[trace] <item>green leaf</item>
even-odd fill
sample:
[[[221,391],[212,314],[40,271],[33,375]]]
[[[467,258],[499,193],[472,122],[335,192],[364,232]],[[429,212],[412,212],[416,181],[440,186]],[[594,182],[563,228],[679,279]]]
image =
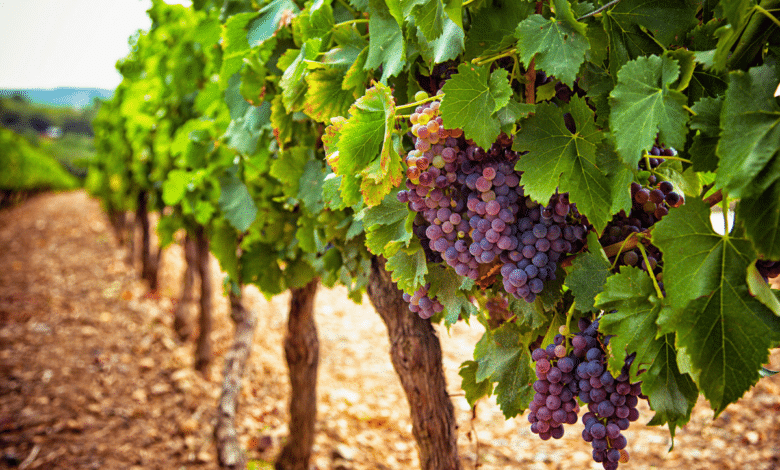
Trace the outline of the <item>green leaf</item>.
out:
[[[459,374],[462,378],[461,387],[465,392],[465,396],[470,406],[474,406],[479,399],[486,396],[490,396],[493,389],[493,384],[490,380],[486,379],[480,382],[476,382],[476,376],[478,365],[476,361],[465,361],[460,367]]]
[[[209,237],[210,241],[209,248],[211,252],[219,262],[221,269],[228,274],[231,279],[238,279],[237,237],[236,239],[236,230],[224,221],[217,221],[212,229]]]
[[[473,15],[468,37],[465,42],[465,59],[470,60],[481,55],[488,55],[492,52],[496,52],[516,42],[514,35],[517,25],[534,12],[534,3],[514,0],[494,0],[479,10],[478,15]]]
[[[428,0],[423,3],[418,3],[412,10],[412,16],[417,27],[422,33],[428,41],[434,40],[442,34],[444,21],[447,19],[444,12],[444,6],[441,0]]]
[[[758,379],[761,366],[767,361],[769,348],[776,346],[780,336],[780,318],[750,294],[746,281],[746,268],[756,257],[750,242],[733,233],[720,236],[712,230],[709,218],[709,207],[697,198],[691,198],[684,205],[674,210],[655,226],[652,238],[664,255],[664,284],[672,308],[662,313],[658,321],[664,332],[676,332],[676,345],[690,366],[689,371],[717,415],[729,404],[740,398]]]
[[[305,80],[308,87],[306,91],[304,109],[305,113],[314,120],[321,122],[329,122],[332,117],[347,115],[350,106],[357,97],[352,90],[343,90],[342,85],[345,79],[344,71],[337,69],[323,69],[314,71],[307,75]]]
[[[260,16],[249,24],[247,35],[247,42],[253,47],[260,45],[266,40],[274,36],[278,27],[283,26],[285,22],[288,22],[301,11],[293,0],[273,0],[261,9],[259,13]]]
[[[594,123],[593,113],[582,98],[574,97],[568,105],[562,109],[552,103],[536,104],[535,114],[524,122],[521,130],[515,137],[513,150],[530,152],[519,159],[516,169],[524,172],[523,182],[526,194],[539,203],[546,203],[556,190],[570,193],[570,200],[576,203],[579,211],[587,216],[599,233],[611,218],[612,197],[610,181],[597,165],[596,149],[603,136]],[[576,125],[576,133],[572,134],[565,126],[563,115],[569,111]]]
[[[607,12],[602,19],[604,28],[608,38],[608,60],[610,76],[614,79],[621,67],[629,61],[636,58],[653,54],[660,55],[665,51],[651,36],[648,32],[638,25],[632,22],[626,23],[617,21],[625,18],[615,18]]]
[[[723,98],[713,98],[703,97],[692,106],[695,115],[691,117],[690,128],[696,131],[691,147],[688,152],[695,170],[700,172],[715,171],[718,165],[718,157],[716,153],[716,147],[719,139],[720,129],[720,116],[723,102]]]
[[[312,160],[307,161],[299,181],[299,190],[297,197],[309,213],[313,215],[318,214],[324,209],[324,204],[322,196],[322,188],[324,180],[324,174],[322,164],[319,160]]]
[[[772,156],[780,150],[780,105],[774,96],[780,76],[772,65],[751,68],[747,73],[740,71],[734,71],[729,74],[729,84],[723,105],[721,139],[716,150],[720,160],[716,181],[726,189],[731,197],[741,197],[749,194],[754,187],[754,180],[766,166]]]
[[[465,34],[463,28],[447,16],[444,19],[443,32],[434,40],[430,41],[426,40],[422,32],[418,30],[417,36],[420,53],[427,62],[435,64],[441,63],[455,59],[463,52]]]
[[[271,111],[270,103],[264,102],[259,106],[249,106],[244,115],[231,121],[223,137],[227,138],[226,146],[247,155],[252,154],[257,150],[258,139],[263,126],[269,122]]]
[[[365,66],[365,70],[375,70],[382,66],[382,83],[386,83],[388,78],[395,76],[401,71],[406,60],[405,55],[406,51],[404,39],[400,25],[393,16],[383,0],[369,0],[369,29],[371,33],[369,40],[369,51]]]
[[[189,172],[182,170],[171,170],[162,185],[162,198],[164,203],[169,206],[176,206],[183,198],[192,179],[191,175]]]
[[[291,197],[298,194],[299,190],[299,183],[303,175],[304,168],[311,157],[311,149],[304,146],[296,146],[284,150],[280,152],[278,157],[273,162],[270,169],[269,174],[278,180],[283,183],[284,193]]]
[[[219,206],[228,222],[239,232],[245,232],[256,218],[257,212],[257,208],[244,183],[234,176],[220,178],[221,193],[219,200]]]
[[[679,67],[676,60],[666,57],[649,56],[636,59],[623,66],[618,74],[617,84],[610,95],[611,101],[610,121],[612,124],[618,152],[624,161],[634,168],[638,163],[643,151],[649,151],[657,137],[669,147],[684,148],[688,115],[684,108],[687,102],[685,95],[668,87],[676,81],[679,75]]]
[[[528,404],[533,396],[534,392],[531,386],[535,379],[535,375],[531,367],[530,354],[524,340],[522,333],[515,323],[504,324],[495,330],[487,331],[476,347],[474,353],[474,358],[478,364],[475,380],[480,383],[486,380],[497,383],[494,391],[497,402],[507,419],[518,415]]]
[[[743,221],[748,236],[753,242],[758,252],[768,259],[780,259],[780,178],[780,150],[753,182],[753,191],[762,191],[742,198],[737,207],[737,218]],[[772,182],[767,184],[767,180]]]
[[[590,44],[585,34],[585,24],[573,22],[582,27],[575,28],[568,22],[563,22],[556,19],[545,19],[542,15],[533,14],[518,25],[515,34],[518,40],[517,45],[522,61],[527,67],[535,56],[535,68],[554,76],[571,87],[584,60]],[[567,8],[561,13],[565,16],[571,16],[571,11]],[[562,4],[568,6],[568,2]]]
[[[321,45],[321,38],[314,38],[304,43],[292,62],[285,69],[279,83],[282,89],[283,102],[288,112],[297,111],[301,110],[303,106],[306,89],[306,83],[304,80],[307,70],[306,61],[315,60]],[[296,50],[289,50],[284,54],[293,54]]]
[[[250,49],[247,39],[247,32],[246,27],[249,22],[257,16],[257,12],[251,12],[247,13],[242,13],[230,16],[222,27],[222,45],[223,55],[220,73],[220,83],[223,90],[227,85],[229,79],[243,67],[243,59]]]
[[[365,65],[368,55],[369,49],[367,45],[358,55],[345,74],[342,84],[342,88],[345,90],[358,90],[363,91],[366,83],[370,74],[365,69]]]
[[[677,363],[673,334],[659,335],[656,321],[662,308],[660,301],[656,296],[652,281],[645,271],[632,267],[622,266],[619,273],[608,278],[603,291],[596,297],[596,306],[604,310],[615,311],[603,316],[598,329],[605,335],[612,335],[609,347],[611,354],[609,361],[610,370],[618,375],[628,354],[637,354],[631,366],[631,378],[636,377],[639,371],[644,370],[640,377],[642,381],[642,390],[656,414],[652,421],[659,425],[669,423],[670,432],[674,437],[675,427],[684,425],[689,419],[699,393],[689,375],[680,372]]]
[[[605,282],[610,273],[611,264],[605,254],[598,241],[598,236],[591,231],[588,235],[588,243],[589,251],[578,254],[573,262],[571,274],[566,275],[565,286],[570,289],[575,299],[577,311],[585,312],[595,311],[594,304],[596,295],[602,291]]]
[[[490,147],[500,132],[500,125],[496,112],[507,105],[512,92],[508,82],[506,71],[498,70],[490,75],[488,66],[476,67],[466,64],[461,64],[458,68],[458,73],[452,76],[446,83],[443,88],[445,95],[440,108],[444,126],[453,129],[461,128],[468,139],[472,139],[477,145],[486,149]]]
[[[421,286],[425,285],[425,276],[428,271],[424,252],[418,244],[417,249],[408,253],[403,250],[399,250],[391,257],[387,259],[386,267],[388,271],[391,271],[391,280],[397,284],[398,288],[411,295]]]
[[[747,273],[747,281],[750,293],[771,310],[776,316],[780,316],[780,301],[775,294],[768,284],[764,279],[756,267],[756,262],[754,261],[748,266]]]
[[[284,107],[282,94],[278,94],[274,98],[271,104],[271,112],[270,121],[273,127],[274,134],[280,147],[282,147],[292,139],[293,133],[293,121],[292,114],[288,113]]]
[[[454,324],[460,319],[468,319],[469,317],[478,313],[477,309],[468,299],[465,293],[460,290],[464,279],[452,270],[444,267],[432,269],[429,273],[427,278],[431,285],[429,292],[433,293],[437,299],[444,307],[444,314],[445,324],[449,326]]]
[[[407,246],[413,235],[409,221],[410,212],[406,205],[398,201],[394,193],[386,195],[381,204],[364,209],[362,222],[366,232],[366,246],[371,253],[388,258],[392,256],[403,246]]]
[[[243,254],[241,260],[241,274],[243,282],[256,285],[266,298],[269,298],[284,291],[285,287],[283,284],[284,274],[279,266],[279,254],[270,246],[263,244],[251,244],[253,245],[243,247]]]
[[[699,3],[694,0],[623,0],[610,10],[606,14],[624,29],[628,29],[632,25],[638,25],[647,30],[661,46],[665,47],[683,37],[687,31],[697,25],[697,20],[695,16]]]

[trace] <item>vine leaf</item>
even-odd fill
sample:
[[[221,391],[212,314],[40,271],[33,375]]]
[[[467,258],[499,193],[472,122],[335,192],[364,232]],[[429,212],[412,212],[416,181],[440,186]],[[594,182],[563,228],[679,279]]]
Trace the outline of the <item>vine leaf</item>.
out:
[[[590,48],[590,44],[586,36],[586,28],[584,24],[576,22],[573,17],[568,2],[556,2],[556,7],[559,3],[564,7],[563,11],[557,12],[556,18],[547,19],[537,14],[532,15],[517,25],[515,36],[518,40],[517,45],[522,62],[528,66],[533,58],[536,57],[536,68],[556,77],[569,86],[573,86],[578,71],[585,59],[585,55]],[[559,21],[558,16],[572,20],[570,21]]]
[[[465,397],[472,408],[480,398],[491,395],[493,388],[493,384],[489,379],[485,379],[479,382],[476,381],[476,375],[478,368],[478,362],[469,360],[461,364],[459,374],[462,378],[461,387],[465,393]]]
[[[603,316],[598,328],[604,335],[612,335],[609,346],[610,353],[609,367],[613,374],[619,374],[628,354],[636,354],[630,372],[632,379],[645,369],[639,377],[642,381],[642,390],[656,414],[652,421],[656,424],[669,424],[670,434],[674,437],[676,427],[684,425],[689,419],[698,396],[698,391],[691,377],[679,371],[674,346],[674,334],[659,335],[656,321],[664,306],[656,296],[652,280],[645,271],[632,267],[622,266],[619,274],[612,275],[606,281],[603,292],[596,297],[595,307],[612,312]]]
[[[406,250],[398,250],[394,255],[387,259],[386,269],[391,272],[391,280],[397,284],[398,288],[411,295],[420,287],[425,284],[425,276],[428,272],[426,260],[424,252],[421,246],[417,243],[408,253]]]
[[[640,26],[652,34],[655,41],[665,47],[684,35],[684,33],[696,26],[697,22],[695,15],[699,4],[694,0],[623,0],[610,10],[606,14],[625,30],[634,25]]]
[[[595,311],[594,304],[596,295],[602,291],[604,284],[610,273],[611,264],[599,243],[598,236],[591,231],[588,235],[588,243],[589,251],[577,255],[572,264],[572,272],[565,277],[565,286],[570,289],[575,298],[577,311],[585,312]]]
[[[411,228],[411,223],[409,219],[415,217],[410,212],[405,204],[397,200],[395,193],[391,193],[384,198],[381,204],[364,209],[362,213],[362,222],[366,235],[366,245],[371,253],[389,258],[393,256],[401,247],[408,247],[413,235]]]
[[[382,83],[386,83],[388,78],[395,76],[401,71],[406,60],[406,45],[400,23],[393,16],[386,3],[382,0],[369,0],[369,29],[371,33],[369,39],[369,51],[365,66],[365,70],[375,70],[382,66],[382,74],[381,79]]]
[[[750,294],[746,280],[747,267],[756,257],[751,242],[736,231],[722,236],[714,232],[710,224],[708,205],[696,198],[691,198],[686,204],[673,210],[656,225],[653,232],[654,244],[662,251],[665,262],[663,275],[665,287],[671,307],[660,314],[658,321],[663,333],[675,332],[678,351],[689,372],[717,415],[729,404],[740,398],[758,379],[761,366],[767,362],[769,348],[774,347],[780,339],[780,318]]]
[[[751,68],[747,73],[742,71],[734,71],[729,74],[729,84],[723,104],[722,132],[717,151],[720,161],[716,181],[726,189],[732,197],[750,196],[752,191],[756,191],[754,180],[767,165],[772,156],[780,150],[780,105],[773,95],[780,79],[772,65]],[[780,177],[776,172],[772,178]]]
[[[430,291],[444,307],[444,314],[445,324],[449,326],[455,324],[460,318],[466,319],[473,315],[477,314],[477,309],[468,299],[460,289],[463,284],[463,278],[456,273],[451,269],[442,268],[440,269],[435,268],[429,271],[428,280],[431,284]]]
[[[442,90],[445,95],[440,108],[444,127],[455,129],[462,129],[466,137],[473,140],[478,146],[488,149],[496,139],[500,132],[500,122],[497,116],[497,111],[507,105],[512,94],[509,84],[506,70],[497,70],[491,76],[488,66],[476,67],[469,64],[461,64],[458,68],[458,73],[454,75],[447,81]]]
[[[358,194],[362,194],[365,204],[376,205],[395,187],[401,184],[403,171],[392,137],[394,131],[395,105],[390,89],[378,82],[374,87],[367,90],[364,96],[357,100],[351,108],[349,118],[333,118],[323,138],[328,161],[336,174],[344,176],[341,183],[342,198],[348,205],[353,205]]]
[[[332,117],[345,115],[354,101],[357,97],[352,90],[343,90],[342,85],[346,75],[343,70],[333,68],[316,70],[307,75],[305,79],[307,87],[305,96],[304,109],[307,115],[318,122],[329,122]]]
[[[697,131],[694,136],[692,145],[688,152],[695,171],[716,171],[718,164],[718,157],[716,152],[720,131],[720,118],[723,101],[721,97],[715,98],[703,97],[691,107],[695,115],[691,117],[690,126],[691,130]]]
[[[235,176],[227,176],[220,178],[221,193],[219,200],[219,206],[224,214],[225,218],[234,228],[240,232],[245,232],[254,221],[258,211],[254,201],[249,193],[245,184]]]
[[[524,336],[517,325],[513,322],[509,322],[492,331],[486,331],[482,338],[477,344],[474,351],[474,358],[478,365],[475,377],[475,382],[480,383],[486,380],[497,383],[494,390],[496,400],[507,419],[516,416],[527,407],[534,394],[531,384],[535,381],[535,375],[531,367],[531,360]]]
[[[600,233],[611,218],[612,197],[612,183],[597,165],[596,148],[604,136],[594,123],[593,113],[582,98],[574,97],[568,105],[562,109],[551,103],[536,104],[534,115],[525,121],[513,144],[513,150],[530,152],[519,159],[516,169],[524,172],[523,182],[526,194],[539,203],[546,203],[555,192],[569,192],[571,201],[576,203],[579,211],[587,216],[589,220]],[[564,115],[569,110],[576,126],[576,133],[569,132],[564,121]]]
[[[676,60],[669,57],[648,56],[638,58],[625,64],[618,73],[617,85],[610,94],[611,109],[610,117],[617,146],[617,150],[624,162],[633,168],[637,165],[642,155],[642,151],[650,149],[657,138],[670,147],[683,148],[687,131],[686,125],[688,116],[684,108],[687,102],[685,95],[668,87],[677,80],[680,70]]]
[[[293,0],[273,0],[259,11],[259,17],[253,21],[248,25],[247,40],[252,47],[262,44],[266,40],[274,36],[278,28],[290,20],[301,11]]]

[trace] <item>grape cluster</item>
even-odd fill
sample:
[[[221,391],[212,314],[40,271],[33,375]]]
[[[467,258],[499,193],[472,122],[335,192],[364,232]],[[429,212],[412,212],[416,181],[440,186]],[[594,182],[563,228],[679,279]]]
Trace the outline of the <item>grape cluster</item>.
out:
[[[403,300],[409,304],[409,309],[413,312],[417,313],[421,318],[426,319],[443,310],[443,305],[435,298],[430,298],[428,294],[429,284],[420,288],[412,295],[403,292]]]
[[[628,462],[628,454],[625,448],[627,444],[626,437],[620,432],[627,429],[630,423],[638,419],[639,413],[636,407],[641,393],[641,382],[630,384],[629,379],[629,369],[633,359],[633,355],[627,358],[619,376],[615,377],[607,370],[605,353],[598,340],[598,320],[586,326],[586,320],[579,326],[585,326],[581,333],[572,337],[573,355],[581,360],[576,370],[578,381],[580,400],[588,405],[588,410],[581,419],[585,427],[582,434],[583,439],[592,444],[594,461],[602,463],[605,470],[615,470],[618,466],[618,462]]]
[[[683,204],[684,200],[680,194],[674,191],[674,185],[667,181],[659,181],[655,174],[650,174],[645,187],[636,182],[631,183],[632,208],[629,214],[622,211],[614,216],[600,239],[601,245],[606,246],[622,242],[633,233],[643,232],[651,227],[658,221],[668,214],[670,208]],[[646,271],[648,262],[662,288],[661,253],[654,245],[646,245],[647,264],[642,256],[640,250],[636,248],[622,252],[618,260],[617,265],[639,266]],[[647,159],[640,160],[639,170],[655,169],[662,163],[664,156],[672,156],[676,154],[675,150],[654,144]]]
[[[417,107],[411,117],[413,139],[415,148],[406,155],[406,190],[398,191],[398,200],[407,204],[417,215],[414,221],[414,234],[421,242],[429,262],[444,262],[459,275],[477,280],[494,266],[500,267],[504,287],[508,293],[532,303],[543,290],[545,281],[554,280],[557,263],[563,254],[577,252],[582,248],[588,224],[568,199],[568,194],[555,194],[544,206],[526,197],[520,181],[522,174],[514,169],[519,154],[511,150],[512,139],[502,133],[487,151],[465,138],[461,129],[447,129],[442,126],[438,100]]]
[[[776,277],[780,274],[780,261],[773,261],[760,259],[756,261],[756,267],[761,276],[768,282],[768,279]]]
[[[574,359],[567,355],[567,349],[562,335],[556,335],[554,342],[545,349],[538,348],[533,351],[532,358],[536,363],[535,368],[537,379],[533,385],[535,395],[529,406],[530,413],[528,418],[531,425],[531,431],[540,436],[544,440],[551,438],[560,439],[564,434],[563,424],[575,424],[578,417],[579,406],[576,399],[577,395],[577,383],[573,374],[575,364]]]
[[[579,319],[580,332],[571,337],[571,351],[567,352],[565,338],[561,335],[556,335],[554,342],[543,349],[539,347],[532,352],[532,358],[535,362],[537,380],[533,385],[535,395],[529,406],[529,420],[532,432],[539,434],[542,439],[559,438],[564,434],[563,425],[576,423],[578,409],[577,398],[588,406],[588,411],[581,417],[585,428],[582,434],[583,439],[592,444],[594,461],[601,463],[605,470],[615,470],[620,462],[628,462],[627,440],[622,433],[639,417],[637,406],[639,398],[645,398],[641,393],[641,382],[630,384],[629,371],[634,355],[628,356],[619,376],[615,377],[607,370],[605,352],[599,340],[598,321],[591,322],[586,319]]]

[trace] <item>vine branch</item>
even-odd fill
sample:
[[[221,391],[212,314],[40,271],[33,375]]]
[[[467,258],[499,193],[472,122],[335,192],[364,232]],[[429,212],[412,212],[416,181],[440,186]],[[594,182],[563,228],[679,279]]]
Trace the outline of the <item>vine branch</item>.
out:
[[[577,17],[577,21],[580,21],[584,19],[589,17],[594,16],[619,3],[622,0],[614,0],[610,2],[597,9],[578,18]]]

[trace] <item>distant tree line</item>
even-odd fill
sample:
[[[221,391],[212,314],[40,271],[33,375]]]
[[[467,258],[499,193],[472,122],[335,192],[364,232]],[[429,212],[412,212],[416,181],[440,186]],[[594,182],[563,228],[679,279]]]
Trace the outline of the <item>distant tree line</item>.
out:
[[[45,133],[50,127],[59,127],[63,134],[78,134],[94,138],[94,132],[92,126],[92,121],[99,106],[98,100],[91,106],[78,110],[71,108],[58,108],[35,105],[26,100],[22,95],[14,95],[8,98],[0,98],[0,125],[21,134],[27,134],[31,132],[38,134]]]

